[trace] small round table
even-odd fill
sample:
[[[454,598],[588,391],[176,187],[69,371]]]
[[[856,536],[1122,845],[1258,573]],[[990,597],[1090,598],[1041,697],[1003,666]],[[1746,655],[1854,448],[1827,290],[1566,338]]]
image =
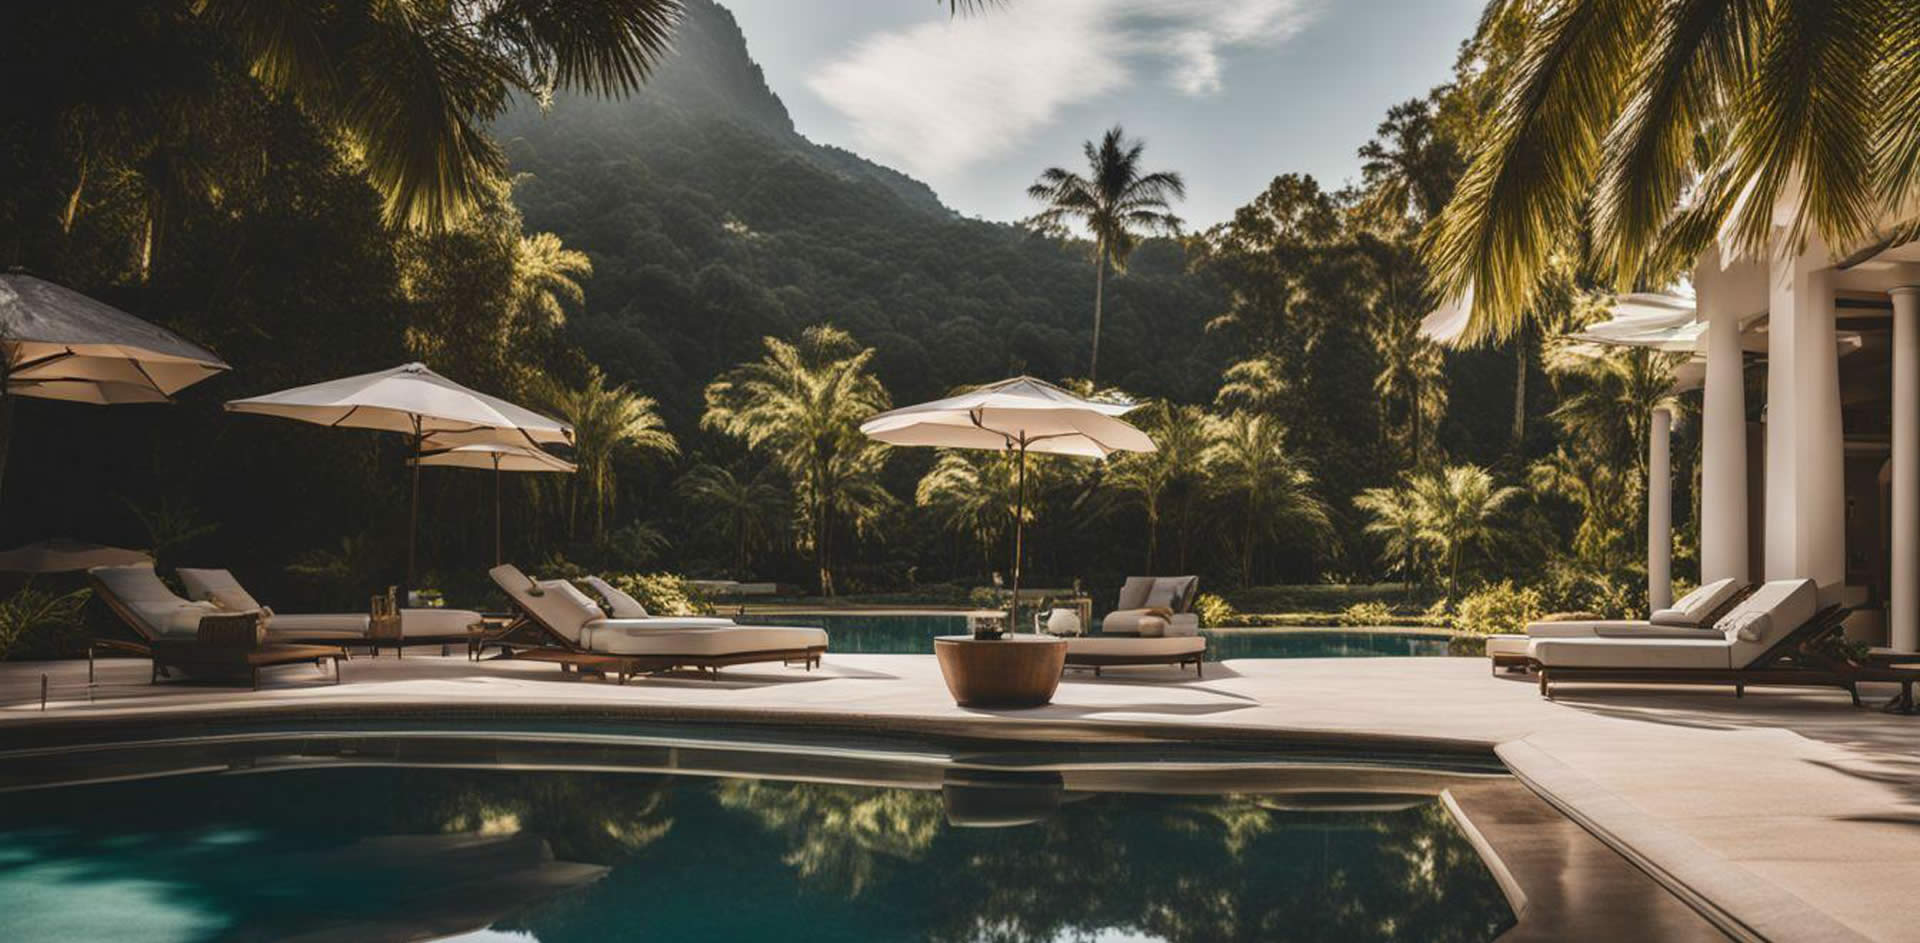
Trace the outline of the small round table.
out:
[[[1049,703],[1059,684],[1065,665],[1067,641],[1049,636],[1016,634],[995,640],[980,640],[968,635],[935,637],[935,653],[948,689],[960,707],[1036,708]]]

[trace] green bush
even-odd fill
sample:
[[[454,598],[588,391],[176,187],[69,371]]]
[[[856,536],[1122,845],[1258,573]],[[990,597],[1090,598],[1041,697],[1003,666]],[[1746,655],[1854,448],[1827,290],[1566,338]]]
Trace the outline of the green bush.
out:
[[[1604,573],[1561,564],[1550,569],[1545,580],[1538,586],[1542,607],[1548,612],[1590,613],[1600,618],[1620,619],[1646,615],[1641,610],[1644,589],[1636,573]]]
[[[1218,627],[1231,624],[1237,615],[1233,606],[1220,596],[1212,594],[1201,594],[1195,599],[1192,609],[1198,615],[1201,627]]]
[[[1461,601],[1455,620],[1455,627],[1461,632],[1480,635],[1519,633],[1527,623],[1538,620],[1545,612],[1541,592],[1532,588],[1516,588],[1509,579],[1474,592]]]
[[[0,602],[0,660],[9,657],[18,647],[23,654],[47,657],[65,654],[84,633],[83,610],[92,593],[85,588],[59,595],[36,588],[29,583],[13,595]]]
[[[1367,627],[1392,625],[1395,620],[1391,607],[1382,602],[1371,601],[1352,604],[1340,613],[1339,625],[1351,627]]]
[[[641,574],[608,574],[608,582],[635,597],[651,615],[710,615],[715,611],[712,601],[693,586],[688,579],[677,574],[665,573]]]

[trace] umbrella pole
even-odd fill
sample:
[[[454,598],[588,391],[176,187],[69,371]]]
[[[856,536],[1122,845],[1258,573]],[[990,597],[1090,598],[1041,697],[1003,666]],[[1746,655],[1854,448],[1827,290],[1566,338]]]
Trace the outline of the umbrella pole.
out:
[[[495,567],[501,566],[502,561],[501,510],[501,473],[499,456],[497,452],[493,457],[494,473],[494,521]]]
[[[420,423],[416,417],[415,422],[416,429],[413,442],[414,448],[414,459],[412,466],[406,581],[402,588],[401,605],[406,606],[415,587],[416,546],[420,473],[420,461],[423,449],[423,436],[419,433]]]
[[[1008,628],[1009,636],[1017,630],[1020,604],[1021,566],[1023,551],[1024,503],[1026,458],[1026,439],[1024,433],[1019,440],[1016,498],[1014,559],[1012,569],[1012,595]]]

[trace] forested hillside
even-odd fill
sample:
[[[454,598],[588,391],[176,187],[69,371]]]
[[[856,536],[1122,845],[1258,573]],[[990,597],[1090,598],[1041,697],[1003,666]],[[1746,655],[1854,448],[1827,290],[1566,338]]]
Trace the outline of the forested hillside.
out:
[[[877,374],[900,403],[939,396],[955,385],[1026,372],[1056,378],[1086,373],[1091,277],[1083,246],[1062,245],[1014,226],[959,218],[921,183],[839,149],[819,146],[796,133],[781,101],[768,90],[730,13],[706,0],[688,3],[675,54],[640,94],[623,101],[563,97],[546,111],[520,108],[497,126],[516,173],[514,196],[530,229],[551,231],[594,262],[583,314],[572,318],[570,332],[615,379],[632,382],[660,400],[671,421],[697,419],[700,388],[721,369],[758,352],[762,335],[789,336],[807,325],[829,321],[877,350]],[[1222,304],[1212,280],[1187,276],[1185,253],[1174,241],[1156,241],[1140,251],[1129,274],[1112,288],[1103,340],[1104,380],[1136,394],[1197,400],[1210,396],[1224,356],[1203,329]]]

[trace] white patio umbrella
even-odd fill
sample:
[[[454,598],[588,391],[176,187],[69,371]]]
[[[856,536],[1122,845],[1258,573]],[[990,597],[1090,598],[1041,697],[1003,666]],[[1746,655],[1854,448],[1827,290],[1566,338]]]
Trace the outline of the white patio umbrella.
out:
[[[577,466],[545,451],[522,446],[494,443],[487,443],[440,449],[434,448],[436,442],[430,439],[424,452],[414,461],[419,465],[485,469],[494,471],[494,522],[495,566],[502,564],[501,509],[501,478],[503,472],[540,473],[574,473]]]
[[[900,408],[877,415],[860,425],[862,433],[892,445],[1003,450],[1018,454],[1014,555],[1012,570],[1013,605],[1008,625],[1017,625],[1023,534],[1026,456],[1030,452],[1102,458],[1119,451],[1145,452],[1156,450],[1153,441],[1143,432],[1118,418],[1135,408],[1136,404],[1088,400],[1037,378],[1022,376],[989,384],[950,398]]]
[[[4,345],[5,394],[97,404],[168,402],[173,392],[231,368],[213,353],[165,329],[62,286],[22,273],[0,273],[0,345]]]
[[[12,398],[29,397],[100,405],[168,402],[175,391],[231,368],[213,353],[165,329],[62,286],[26,274],[0,272],[0,405],[0,472],[4,471],[11,430]]]
[[[20,546],[0,553],[0,572],[27,573],[73,572],[99,566],[118,566],[154,562],[147,552],[64,538],[54,538]]]
[[[461,386],[417,362],[385,370],[228,402],[228,411],[275,416],[333,427],[363,428],[406,433],[417,459],[426,451],[428,439],[443,447],[492,443],[538,447],[547,443],[572,444],[572,427],[511,403]],[[418,509],[419,463],[413,464],[408,535],[407,591],[413,590]]]

